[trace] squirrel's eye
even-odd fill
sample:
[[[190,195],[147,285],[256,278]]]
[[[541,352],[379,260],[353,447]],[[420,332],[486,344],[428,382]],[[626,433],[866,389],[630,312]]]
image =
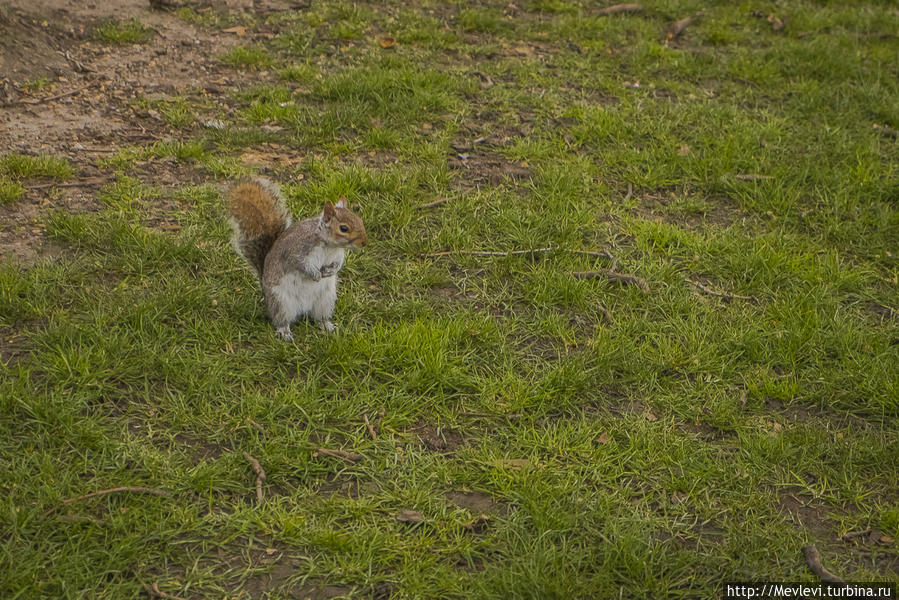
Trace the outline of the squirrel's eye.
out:
[[[348,232],[349,231],[349,227],[346,225],[340,225],[339,228],[340,231],[344,233]]]

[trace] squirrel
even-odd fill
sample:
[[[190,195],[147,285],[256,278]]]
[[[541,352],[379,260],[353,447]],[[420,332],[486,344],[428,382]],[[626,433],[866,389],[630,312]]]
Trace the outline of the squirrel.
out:
[[[237,252],[246,259],[257,274],[265,300],[267,313],[279,336],[289,341],[294,339],[289,326],[301,316],[309,317],[329,333],[336,329],[331,320],[336,302],[337,276],[345,261],[345,249],[362,248],[368,241],[362,220],[348,208],[343,196],[336,205],[327,200],[320,215],[294,222],[277,186],[264,178],[235,184],[227,194],[227,209],[233,230],[232,244]]]

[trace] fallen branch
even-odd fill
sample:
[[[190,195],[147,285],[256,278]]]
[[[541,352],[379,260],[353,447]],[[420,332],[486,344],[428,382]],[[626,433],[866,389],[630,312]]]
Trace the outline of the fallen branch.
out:
[[[41,518],[45,518],[63,506],[77,501],[93,497],[101,496],[121,492],[128,492],[147,493],[163,497],[170,498],[171,494],[166,491],[158,489],[136,486],[123,486],[99,491],[64,500],[60,504],[41,515]]]
[[[605,278],[611,280],[637,285],[643,291],[648,293],[650,290],[646,281],[638,276],[620,273],[607,269],[594,271],[574,272],[572,274],[575,278],[582,279],[590,279]]]
[[[823,581],[829,583],[844,583],[844,580],[832,573],[823,567],[821,557],[819,552],[815,546],[812,544],[803,547],[803,552],[810,570]]]
[[[362,455],[346,451],[323,448],[319,448],[313,453],[313,457],[316,457],[320,455],[328,456],[342,459],[352,463],[358,462],[364,458]]]
[[[634,3],[630,3],[628,4],[619,4],[610,6],[599,10],[596,14],[599,16],[605,16],[622,13],[633,13],[642,11],[643,9],[642,5]]]
[[[363,413],[363,419],[369,433],[373,440],[377,440],[377,435],[375,431],[368,418],[366,413]]]
[[[705,293],[713,296],[731,299],[736,299],[752,301],[758,300],[752,296],[744,296],[722,292],[712,290],[700,283],[686,278],[684,281],[694,286]]]
[[[420,205],[417,207],[419,210],[431,208],[441,205],[449,201],[449,198],[440,198],[440,199],[424,204]]]
[[[681,35],[688,26],[703,15],[702,11],[695,14],[695,15],[681,19],[672,24],[667,34],[668,40],[674,39]]]
[[[260,505],[263,501],[263,495],[262,484],[266,479],[266,474],[258,460],[253,457],[246,452],[242,452],[243,456],[251,465],[257,475],[256,482],[256,490],[257,500]]]
[[[21,103],[31,105],[35,105],[59,99],[76,94],[90,87],[93,84],[88,84],[72,90],[52,96],[31,100],[22,100]]]
[[[184,600],[183,598],[170,594],[161,591],[158,586],[158,583],[154,583],[150,589],[150,593],[155,597],[161,598],[167,600]]]

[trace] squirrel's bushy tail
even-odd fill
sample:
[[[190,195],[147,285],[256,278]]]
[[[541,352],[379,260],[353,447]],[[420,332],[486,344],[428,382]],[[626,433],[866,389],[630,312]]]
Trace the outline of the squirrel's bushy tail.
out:
[[[243,256],[256,271],[261,281],[266,256],[279,235],[291,224],[291,216],[276,185],[264,179],[259,179],[240,183],[232,187],[227,196],[227,209],[233,229],[232,244],[237,252]]]

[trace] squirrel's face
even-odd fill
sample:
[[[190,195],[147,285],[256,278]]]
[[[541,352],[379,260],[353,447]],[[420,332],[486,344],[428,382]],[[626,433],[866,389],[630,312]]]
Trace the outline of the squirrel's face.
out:
[[[354,212],[347,207],[345,198],[341,198],[339,202],[335,205],[330,202],[325,202],[322,219],[330,234],[330,238],[340,247],[359,248],[363,247],[368,241],[363,222]]]

